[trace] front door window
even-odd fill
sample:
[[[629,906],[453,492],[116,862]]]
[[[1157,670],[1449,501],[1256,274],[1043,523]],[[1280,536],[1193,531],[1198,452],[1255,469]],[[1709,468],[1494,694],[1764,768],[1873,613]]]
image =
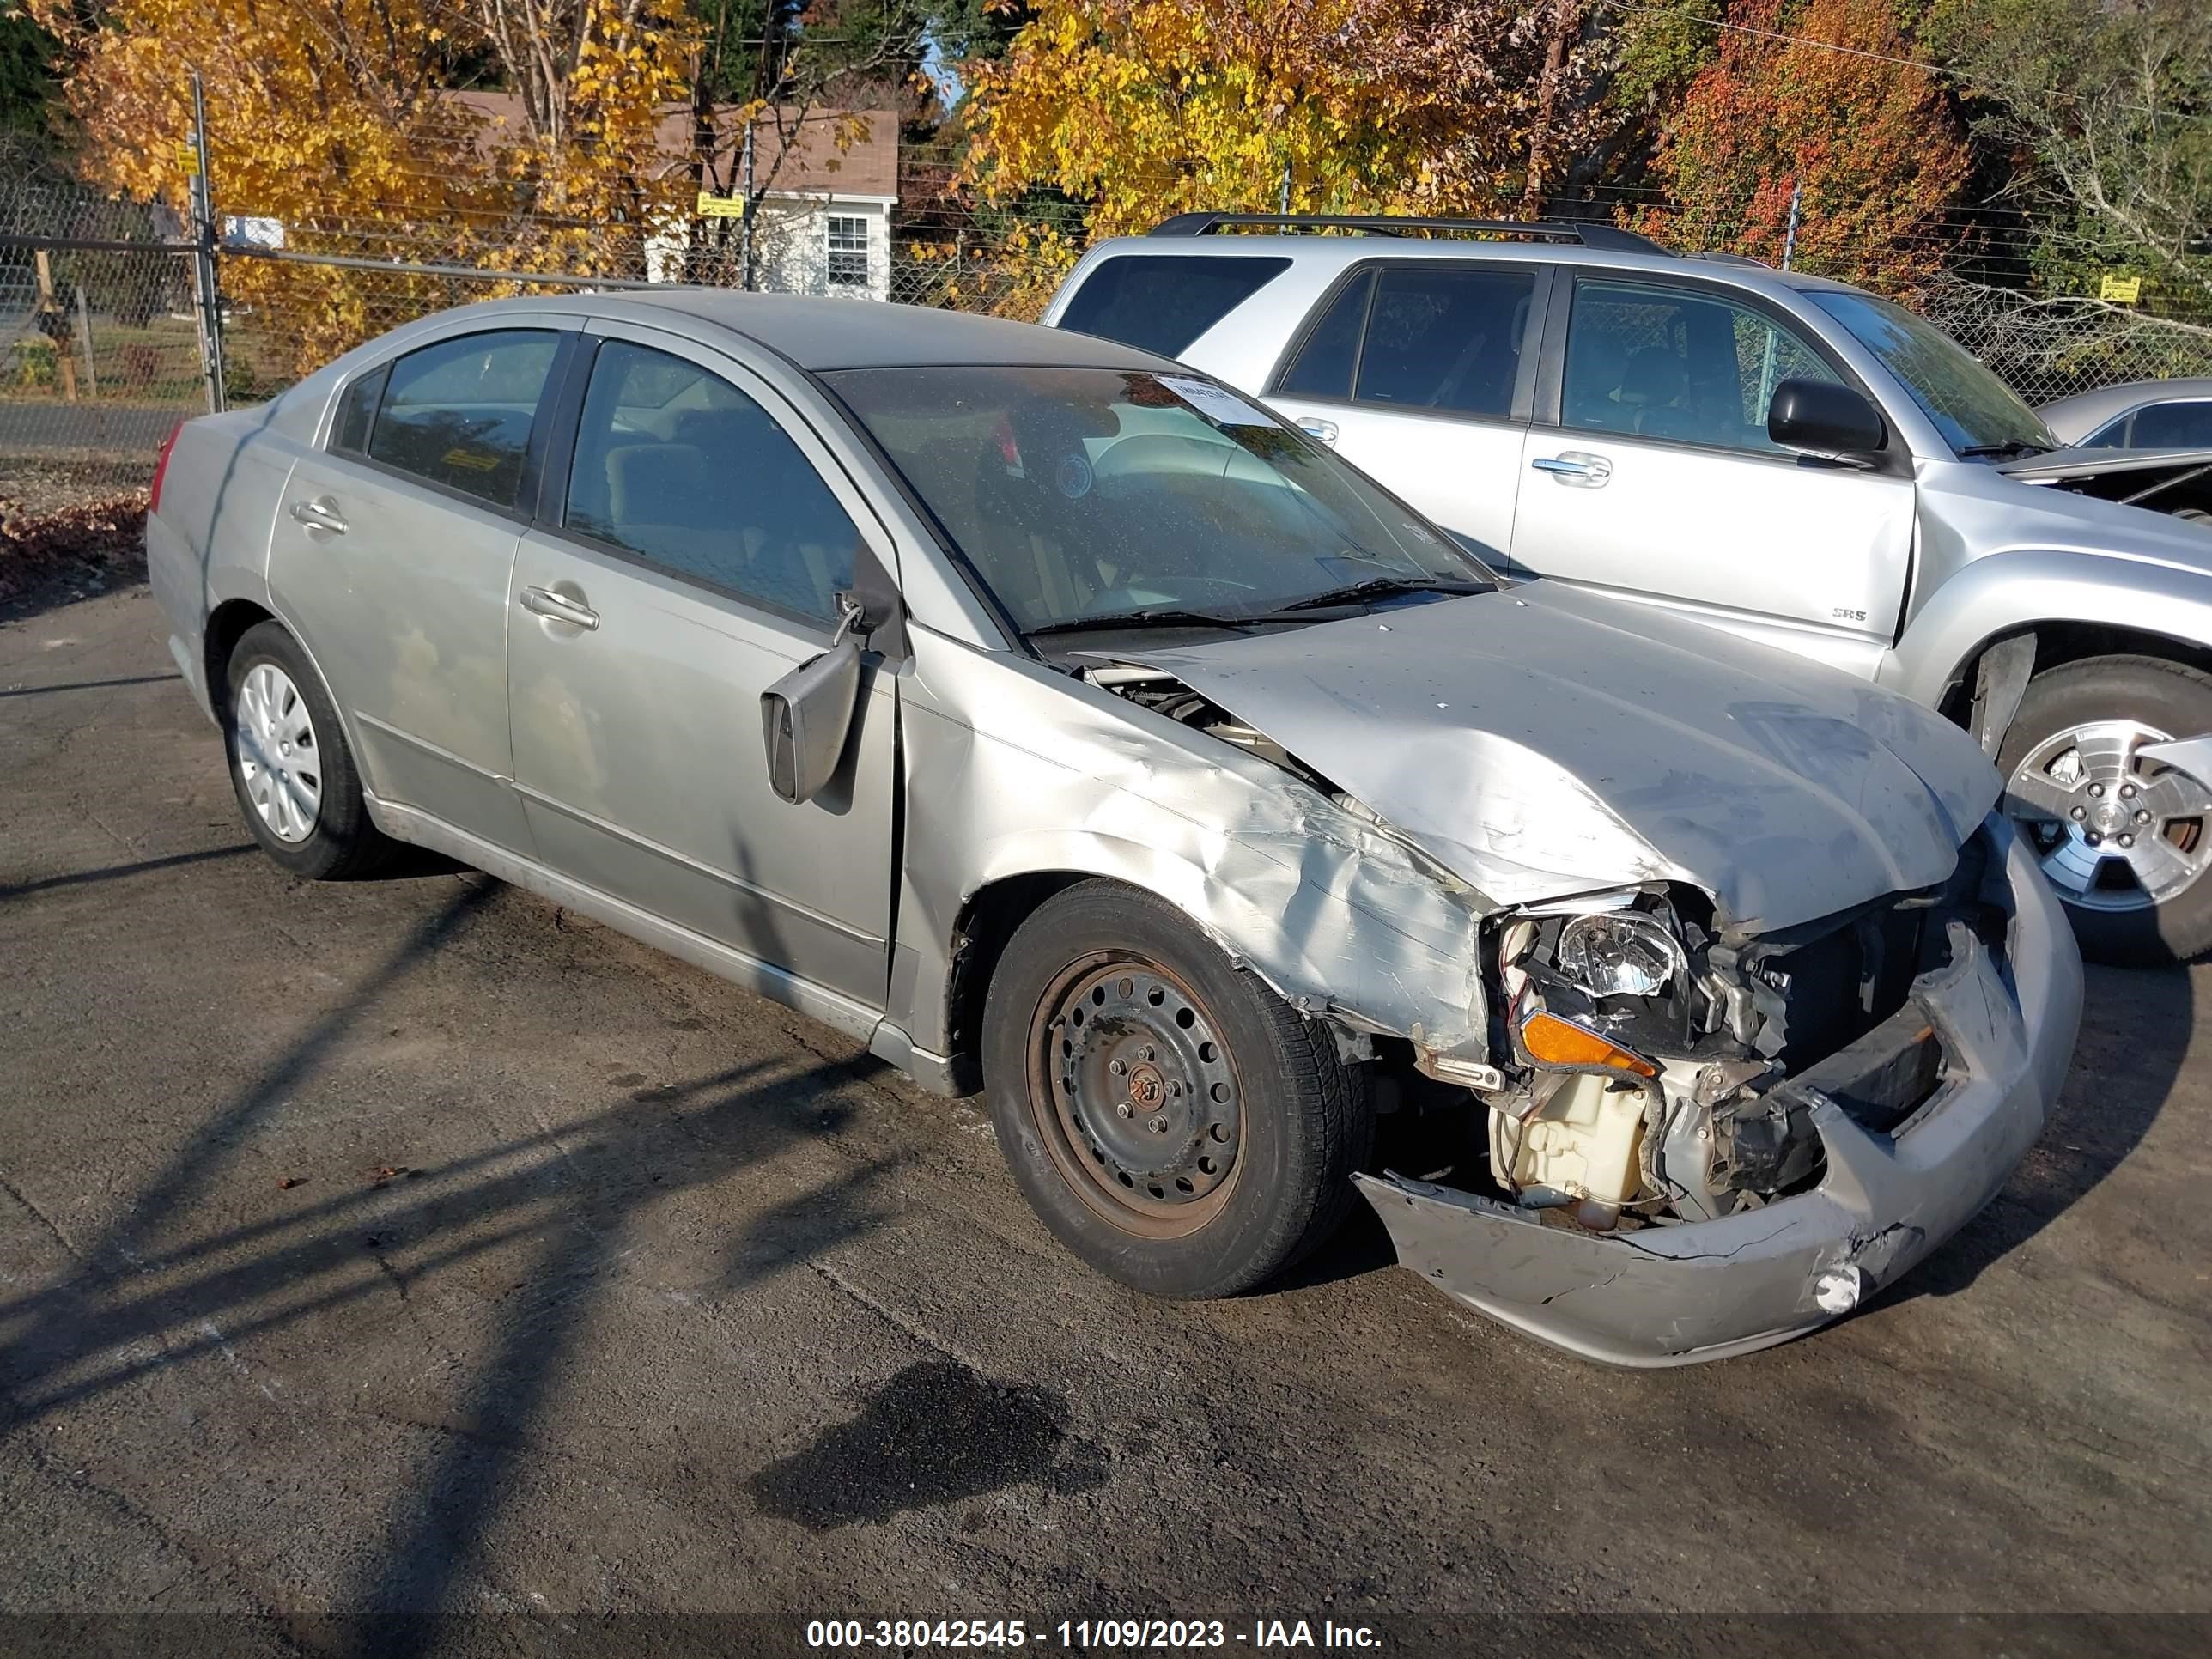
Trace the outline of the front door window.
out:
[[[1766,415],[1776,386],[1790,377],[1840,383],[1840,378],[1820,355],[1797,336],[1755,308],[1706,293],[1674,286],[1585,278],[1577,282],[1570,322],[1561,403],[1561,424],[1571,429],[1623,434],[1751,453],[1789,454],[1766,435]]]

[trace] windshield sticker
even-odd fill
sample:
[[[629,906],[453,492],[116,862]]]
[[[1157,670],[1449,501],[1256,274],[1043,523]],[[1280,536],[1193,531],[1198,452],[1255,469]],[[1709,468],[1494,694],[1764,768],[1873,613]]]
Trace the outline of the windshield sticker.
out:
[[[1055,472],[1055,483],[1060,494],[1071,500],[1080,499],[1091,491],[1094,476],[1091,463],[1085,455],[1079,452],[1068,454],[1060,460]]]
[[[1158,382],[1206,417],[1222,424],[1234,426],[1271,426],[1275,423],[1269,416],[1224,389],[1203,381],[1178,376],[1158,376]]]

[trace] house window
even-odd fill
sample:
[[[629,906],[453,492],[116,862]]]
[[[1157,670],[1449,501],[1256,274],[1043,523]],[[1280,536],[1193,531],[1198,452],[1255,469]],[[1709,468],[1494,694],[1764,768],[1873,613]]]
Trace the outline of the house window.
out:
[[[867,286],[870,281],[868,226],[866,218],[859,216],[831,216],[827,217],[827,279],[832,286]]]

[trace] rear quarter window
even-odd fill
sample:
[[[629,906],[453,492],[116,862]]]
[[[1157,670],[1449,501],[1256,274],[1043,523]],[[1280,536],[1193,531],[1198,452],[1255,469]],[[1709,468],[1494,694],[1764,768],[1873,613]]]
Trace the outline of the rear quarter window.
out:
[[[1228,256],[1119,255],[1100,262],[1071,297],[1057,324],[1062,329],[1097,336],[1170,357],[1179,355],[1206,331],[1289,267],[1288,258]]]

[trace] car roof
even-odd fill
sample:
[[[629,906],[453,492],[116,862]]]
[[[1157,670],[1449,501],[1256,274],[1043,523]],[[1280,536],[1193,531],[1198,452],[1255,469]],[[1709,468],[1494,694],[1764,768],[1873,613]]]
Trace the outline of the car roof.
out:
[[[1119,238],[1094,245],[1083,264],[1091,268],[1107,258],[1143,254],[1284,258],[1326,268],[1341,267],[1371,259],[1443,259],[1522,260],[1642,272],[1696,276],[1756,290],[1863,292],[1850,284],[1805,273],[1782,270],[1759,261],[1737,256],[1601,246],[1555,240],[1410,236],[1383,234],[1283,234],[1262,229],[1231,234],[1160,234]]]
[[[2150,403],[2176,400],[2212,399],[2212,376],[2136,381],[2112,385],[2059,398],[2040,405],[2039,411],[2048,420],[2054,416],[2094,427],[2138,406]]]
[[[556,307],[692,332],[684,324],[702,324],[737,334],[808,371],[921,366],[1048,366],[1159,369],[1171,367],[1168,359],[1111,341],[975,313],[854,298],[823,298],[753,293],[714,288],[672,285],[565,297]],[[544,310],[546,301],[520,301]]]

